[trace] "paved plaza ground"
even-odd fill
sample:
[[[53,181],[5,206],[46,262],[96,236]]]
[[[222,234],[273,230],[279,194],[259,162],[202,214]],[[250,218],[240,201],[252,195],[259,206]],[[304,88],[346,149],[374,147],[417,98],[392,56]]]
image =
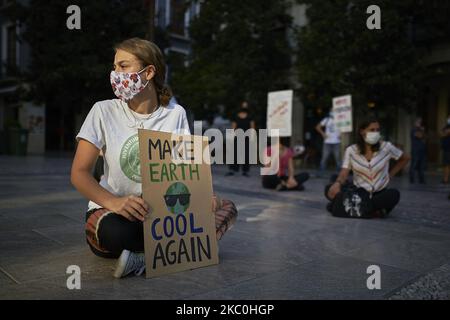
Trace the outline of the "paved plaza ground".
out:
[[[72,158],[68,157],[22,157],[0,156],[0,299],[409,299],[448,299],[450,294],[450,202],[447,198],[450,188],[440,185],[438,176],[428,175],[428,185],[410,185],[405,176],[394,179],[393,184],[403,192],[401,202],[388,219],[363,220],[334,218],[326,212],[323,191],[327,179],[311,178],[303,192],[279,192],[262,189],[257,168],[252,168],[250,178],[241,176],[225,177],[226,167],[213,167],[214,192],[234,201],[240,211],[236,226],[220,241],[220,265],[149,279],[134,277],[118,280],[111,277],[115,261],[98,258],[91,253],[86,244],[84,234],[84,216],[88,202],[71,186],[69,177]],[[66,267],[77,264],[82,269],[81,290],[68,290],[66,286]],[[375,264],[381,268],[381,290],[369,290],[366,285],[367,267]]]

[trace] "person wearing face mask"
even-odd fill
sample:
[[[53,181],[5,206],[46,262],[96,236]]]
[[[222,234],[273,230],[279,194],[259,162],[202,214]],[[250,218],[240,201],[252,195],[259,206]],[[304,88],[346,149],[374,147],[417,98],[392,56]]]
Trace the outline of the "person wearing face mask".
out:
[[[443,157],[444,175],[442,183],[445,184],[449,184],[450,170],[450,114],[447,119],[447,122],[445,126],[442,130],[441,145]]]
[[[351,171],[353,174],[353,184],[356,190],[358,201],[355,201],[359,207],[367,209],[369,217],[386,217],[394,208],[398,203],[400,199],[400,191],[388,187],[390,179],[394,176],[406,166],[410,158],[409,156],[389,142],[381,140],[380,129],[380,122],[375,118],[371,117],[361,123],[357,131],[357,143],[348,147],[345,152],[342,168],[335,182],[325,188],[325,195],[331,201],[327,208],[334,216],[343,217],[353,216],[349,213],[350,206],[344,202],[344,191],[350,184],[347,180]],[[398,160],[392,168],[388,167],[391,159]]]
[[[149,206],[142,197],[138,135],[138,128],[178,134],[190,134],[186,113],[183,107],[175,103],[170,103],[171,93],[165,83],[166,66],[160,49],[153,42],[133,37],[115,46],[114,69],[110,75],[111,88],[118,99],[100,101],[94,104],[87,116],[76,138],[78,143],[71,171],[71,182],[79,192],[89,199],[85,228],[87,243],[95,255],[106,258],[118,258],[114,276],[119,278],[132,273],[139,274],[145,270],[143,227],[142,222],[149,213]],[[235,220],[238,213],[233,202],[215,196],[211,201],[216,220],[217,238],[221,238]],[[100,151],[104,158],[104,172],[98,183],[91,173]]]

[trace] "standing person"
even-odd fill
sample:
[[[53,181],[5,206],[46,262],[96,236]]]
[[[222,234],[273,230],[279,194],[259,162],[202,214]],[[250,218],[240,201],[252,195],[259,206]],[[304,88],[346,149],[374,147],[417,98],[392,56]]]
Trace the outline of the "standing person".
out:
[[[319,174],[322,175],[326,167],[327,161],[330,155],[332,154],[334,158],[336,165],[336,170],[338,171],[340,167],[340,145],[341,141],[340,137],[341,133],[336,127],[335,125],[333,112],[331,111],[328,116],[323,119],[316,127],[317,132],[323,137],[322,157],[320,163]]]
[[[262,175],[262,184],[263,188],[272,189],[279,191],[296,190],[301,191],[305,190],[303,185],[309,178],[309,174],[305,172],[303,173],[295,174],[294,169],[294,164],[293,160],[294,156],[294,151],[289,147],[290,143],[289,138],[282,137],[284,138],[280,138],[279,143],[272,146],[267,147],[264,154],[269,158],[277,147],[279,151],[279,169],[277,174],[271,175]],[[267,167],[271,166],[271,162],[265,161]]]
[[[97,182],[100,182],[104,173],[104,160],[102,151],[100,150],[98,158],[95,164],[93,175]]]
[[[248,129],[256,129],[255,122],[251,117],[249,113],[248,103],[247,101],[243,101],[239,110],[236,116],[232,121],[232,130],[242,129],[245,133]],[[249,177],[248,173],[250,168],[249,161],[249,137],[246,136],[244,142],[245,158],[245,162],[242,166],[242,176]],[[237,162],[238,155],[237,136],[234,139],[234,163],[229,166],[229,171],[225,176],[231,176],[238,172],[240,166]]]
[[[163,132],[182,134],[190,134],[185,109],[177,104],[168,104],[172,94],[164,84],[166,67],[160,49],[152,42],[137,38],[133,38],[124,41],[115,47],[114,69],[110,76],[112,88],[118,99],[101,101],[94,104],[76,137],[78,144],[71,171],[71,182],[79,192],[89,199],[85,230],[87,243],[94,254],[106,258],[118,258],[114,276],[119,278],[132,273],[141,274],[145,268],[143,222],[149,213],[149,206],[142,198],[142,189],[139,156],[139,143],[137,137],[138,128],[150,129]],[[216,197],[211,200],[216,220],[216,232],[218,240],[232,224],[238,213],[234,205],[229,199],[220,201]],[[104,172],[99,184],[93,176],[92,171],[101,149],[104,157]]]
[[[412,155],[410,168],[409,173],[410,183],[414,183],[415,171],[417,171],[419,179],[419,183],[424,184],[425,182],[424,174],[426,163],[426,150],[425,133],[425,129],[422,124],[422,118],[417,118],[414,125],[410,135],[411,137],[411,155]]]
[[[441,146],[442,147],[443,159],[444,174],[443,181],[444,184],[449,184],[450,170],[450,115],[449,113],[447,120],[447,122],[445,126],[442,131]]]
[[[325,188],[325,195],[331,202],[327,207],[335,217],[349,217],[353,216],[362,217],[370,217],[379,216],[384,217],[393,210],[400,200],[400,191],[388,187],[390,179],[394,176],[406,166],[409,160],[409,156],[405,154],[391,143],[386,141],[381,141],[380,130],[380,122],[375,118],[369,118],[361,123],[357,131],[358,135],[356,144],[350,146],[346,149],[342,168],[335,182]],[[356,190],[349,195],[345,191],[353,186],[346,181],[351,171],[353,172],[353,183]],[[393,168],[389,168],[389,163],[392,158],[398,161]]]

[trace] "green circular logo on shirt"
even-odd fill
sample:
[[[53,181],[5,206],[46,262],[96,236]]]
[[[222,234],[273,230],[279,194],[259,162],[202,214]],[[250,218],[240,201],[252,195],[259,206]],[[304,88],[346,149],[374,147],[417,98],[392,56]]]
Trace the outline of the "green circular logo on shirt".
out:
[[[120,165],[123,172],[129,179],[135,182],[139,183],[141,182],[140,163],[139,144],[138,135],[136,134],[127,139],[123,145],[120,154]]]

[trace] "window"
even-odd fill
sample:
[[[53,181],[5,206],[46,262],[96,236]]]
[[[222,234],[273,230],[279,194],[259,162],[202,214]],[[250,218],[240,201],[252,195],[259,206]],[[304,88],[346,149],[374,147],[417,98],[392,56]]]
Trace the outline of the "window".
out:
[[[16,68],[17,64],[17,49],[16,45],[17,41],[16,27],[15,25],[11,25],[7,27],[6,32],[6,38],[7,36],[6,43],[7,46],[6,51],[6,58],[7,70],[11,70],[10,69],[14,70]]]
[[[19,61],[18,55],[20,47],[20,43],[18,41],[18,29],[17,24],[9,22],[3,24],[1,30],[1,62],[0,66],[2,75],[14,76],[17,74]]]

